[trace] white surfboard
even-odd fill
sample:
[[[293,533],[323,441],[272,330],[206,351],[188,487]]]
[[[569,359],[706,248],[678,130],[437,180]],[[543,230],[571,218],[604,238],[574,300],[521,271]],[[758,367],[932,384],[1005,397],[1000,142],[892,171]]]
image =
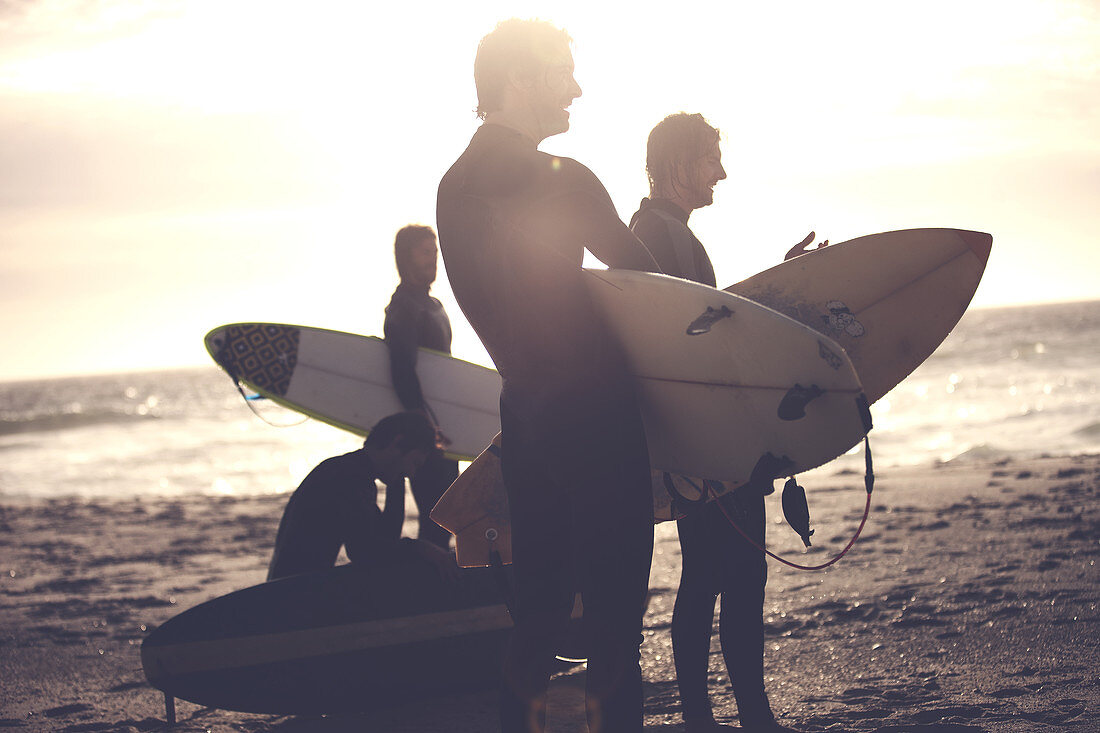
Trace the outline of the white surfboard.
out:
[[[791,259],[726,289],[764,304],[836,340],[844,348],[860,376],[868,402],[874,402],[899,383],[937,348],[966,310],[983,275],[993,240],[988,233],[946,228],[927,228],[896,231],[862,237]],[[458,538],[459,553],[479,565],[492,548],[505,555],[508,540],[506,495],[491,482],[499,471],[496,455],[489,449],[456,482],[455,507],[447,506],[453,500],[445,494],[439,516],[446,519],[452,512],[458,521],[448,527]],[[695,500],[702,496],[699,483],[674,474],[654,472],[655,521],[677,516],[676,495]],[[468,491],[473,504],[485,503],[493,507],[487,512],[463,513],[462,498]],[[484,535],[489,532],[495,540],[490,543]]]
[[[272,401],[337,427],[365,436],[380,418],[403,410],[392,385],[388,348],[382,339],[323,329],[272,323],[243,323],[218,327],[205,336],[206,347],[213,359],[237,381]],[[417,373],[425,399],[437,418],[443,434],[452,442],[446,448],[447,455],[458,460],[473,460],[500,430],[499,411],[500,376],[494,370],[427,349],[419,349]]]
[[[655,520],[679,517],[687,504],[724,493],[748,481],[758,461],[769,457],[783,465],[782,475],[799,473],[829,461],[860,442],[870,425],[859,379],[843,349],[817,331],[747,299],[695,283],[662,275],[618,270],[587,272],[589,291],[623,348],[638,390],[651,458]],[[487,565],[494,550],[508,563],[510,532],[506,493],[500,476],[498,450],[495,445],[481,454],[450,488],[432,511],[432,519],[455,534],[460,565]]]
[[[982,277],[991,250],[992,236],[982,232],[943,228],[927,228],[895,231],[861,237],[793,258],[726,289],[767,306],[813,328],[841,344],[857,369],[869,401],[876,402],[929,357],[955,326],[969,304]]]
[[[829,461],[857,444],[866,433],[859,408],[863,385],[843,350],[831,339],[779,313],[747,299],[674,277],[622,270],[588,271],[589,291],[624,350],[639,393],[652,467],[656,470],[717,481],[745,483],[760,457],[768,452],[791,459],[790,473],[799,473]],[[821,392],[807,400],[800,416],[780,416],[782,402],[796,400],[797,387]]]

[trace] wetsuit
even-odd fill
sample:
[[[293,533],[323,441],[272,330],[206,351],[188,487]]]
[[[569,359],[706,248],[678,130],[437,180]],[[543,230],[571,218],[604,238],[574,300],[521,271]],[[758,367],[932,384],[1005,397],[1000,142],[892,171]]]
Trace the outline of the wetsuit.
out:
[[[657,264],[618,217],[604,187],[588,169],[576,161],[539,152],[533,141],[505,127],[485,123],[440,183],[437,206],[438,240],[455,297],[501,373],[502,471],[510,505],[515,587],[515,626],[505,661],[500,722],[505,731],[542,730],[545,724],[545,698],[555,641],[567,624],[576,589],[582,594],[588,667],[586,685],[590,729],[604,731],[641,731],[642,701],[639,648],[653,541],[648,451],[637,403],[622,355],[597,316],[586,289],[581,264],[585,245],[607,265],[655,270]]]
[[[273,556],[269,567],[268,580],[334,567],[341,545],[352,562],[384,562],[411,555],[410,540],[402,540],[400,536],[404,517],[404,496],[392,500],[388,491],[384,511],[377,507],[377,473],[371,461],[360,449],[322,462],[309,473],[288,501],[278,529]]]
[[[389,350],[392,380],[398,397],[405,411],[422,411],[432,416],[431,407],[424,399],[416,370],[418,348],[424,347],[450,355],[452,332],[449,320],[440,301],[429,295],[427,286],[415,286],[403,283],[398,285],[385,312],[384,333]],[[440,452],[433,452],[409,482],[419,513],[418,538],[446,548],[452,535],[429,519],[430,511],[443,493],[458,476],[458,461],[446,459]]]
[[[643,198],[639,210],[631,217],[630,228],[644,242],[658,262],[662,272],[715,287],[716,281],[712,263],[705,249],[687,225],[688,214],[669,200]]]
[[[713,716],[707,688],[710,649],[715,599],[722,596],[719,626],[721,648],[743,725],[761,725],[774,720],[763,686],[763,608],[767,569],[764,554],[738,534],[717,506],[710,502],[677,521],[683,571],[674,609],[672,625],[673,650],[684,718],[706,719]],[[667,199],[644,199],[631,220],[631,229],[646,243],[666,273],[715,287],[716,283],[713,266],[703,246],[687,226],[689,213]],[[719,499],[742,529],[763,547],[765,521],[762,487],[749,486]]]

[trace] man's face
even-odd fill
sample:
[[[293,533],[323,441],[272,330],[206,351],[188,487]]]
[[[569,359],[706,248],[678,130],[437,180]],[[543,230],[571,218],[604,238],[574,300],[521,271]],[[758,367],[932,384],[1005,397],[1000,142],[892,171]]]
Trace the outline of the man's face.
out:
[[[569,113],[566,109],[583,93],[574,76],[574,61],[567,45],[563,44],[549,55],[543,71],[535,76],[528,98],[529,103],[538,125],[541,139],[567,131],[569,127]]]
[[[411,478],[425,463],[429,454],[428,449],[418,449],[405,451],[401,444],[401,438],[397,438],[377,456],[378,460],[379,477],[386,486],[400,484],[407,478]]]
[[[426,237],[410,249],[406,275],[407,279],[412,280],[411,284],[430,285],[436,280],[437,270],[438,250],[434,237]]]
[[[403,478],[412,478],[416,473],[425,463],[428,457],[429,451],[425,449],[417,449],[406,452],[401,458],[399,465],[399,469]]]
[[[695,209],[709,205],[713,203],[713,190],[717,182],[726,178],[726,173],[721,162],[721,154],[719,143],[716,139],[713,144],[704,155],[689,165],[685,177],[689,190],[682,192],[685,200]]]

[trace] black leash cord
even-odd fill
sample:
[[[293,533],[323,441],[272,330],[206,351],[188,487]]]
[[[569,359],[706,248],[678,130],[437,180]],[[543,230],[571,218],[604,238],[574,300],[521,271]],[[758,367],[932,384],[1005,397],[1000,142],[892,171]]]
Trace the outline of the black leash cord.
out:
[[[739,527],[721,502],[716,501],[717,497],[708,484],[707,489],[712,501],[716,503],[731,526],[752,545],[770,557],[792,568],[809,571],[823,570],[838,562],[854,545],[861,533],[869,516],[874,480],[873,467],[869,441],[865,435],[865,486],[867,498],[862,518],[856,531],[847,545],[842,551],[830,560],[820,565],[812,566],[801,565],[787,560],[774,553],[757,543]]]

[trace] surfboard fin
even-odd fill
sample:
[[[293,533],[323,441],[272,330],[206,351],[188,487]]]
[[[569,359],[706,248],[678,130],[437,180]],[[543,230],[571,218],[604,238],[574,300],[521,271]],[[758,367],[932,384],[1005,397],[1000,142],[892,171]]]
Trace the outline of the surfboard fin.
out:
[[[710,331],[711,327],[718,321],[732,316],[734,312],[724,305],[719,309],[708,306],[705,312],[691,322],[687,328],[686,333],[692,336],[704,334]]]
[[[747,500],[772,495],[775,491],[773,483],[776,478],[789,473],[794,464],[787,456],[776,456],[770,452],[766,452],[756,462],[750,476],[749,481],[737,487],[733,493]]]
[[[815,531],[809,528],[809,516],[807,500],[804,488],[798,484],[792,476],[787,481],[784,486],[781,499],[782,508],[786,520],[800,537],[806,547],[811,546],[810,538]]]
[[[777,410],[777,416],[783,421],[791,421],[803,418],[806,414],[805,410],[808,403],[824,394],[824,390],[815,385],[805,387],[796,383],[782,398]]]
[[[766,451],[758,460],[751,473],[748,485],[755,485],[761,487],[761,493],[765,496],[775,493],[772,484],[773,480],[789,473],[794,464],[788,456],[778,456]]]

